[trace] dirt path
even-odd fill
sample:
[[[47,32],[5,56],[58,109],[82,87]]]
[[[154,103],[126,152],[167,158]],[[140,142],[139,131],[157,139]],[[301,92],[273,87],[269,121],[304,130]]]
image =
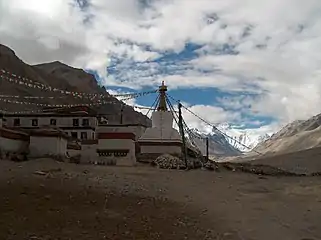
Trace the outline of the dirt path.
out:
[[[46,160],[18,163],[0,161],[0,235],[0,239],[142,239],[231,239],[262,240],[279,239],[286,240],[321,239],[321,177],[306,178],[284,177],[280,178],[270,177],[260,177],[248,174],[225,172],[218,173],[198,170],[190,172],[162,170],[146,167],[129,168],[92,166],[80,166],[69,164],[64,164]],[[36,170],[41,170],[45,173],[33,174]]]

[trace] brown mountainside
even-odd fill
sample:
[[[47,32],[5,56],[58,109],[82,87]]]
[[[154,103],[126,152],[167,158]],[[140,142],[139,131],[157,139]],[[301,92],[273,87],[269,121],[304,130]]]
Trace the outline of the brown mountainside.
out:
[[[301,151],[307,149],[315,148],[321,146],[321,114],[309,118],[308,120],[298,120],[288,124],[279,131],[273,135],[265,141],[257,145],[254,149],[255,150],[266,155],[276,155],[286,153]],[[251,152],[248,154],[251,155]]]
[[[17,56],[14,51],[7,47],[0,44],[0,68],[25,78],[60,89],[71,91],[90,93],[96,93],[105,94],[108,101],[110,100],[111,104],[98,105],[94,107],[100,114],[106,115],[110,123],[119,123],[120,117],[121,102],[107,93],[104,87],[99,86],[94,76],[81,69],[76,69],[59,62],[46,63],[32,66],[25,63]],[[91,103],[91,101],[87,99],[76,98],[58,93],[41,89],[31,88],[25,86],[10,82],[0,77],[0,95],[38,96],[51,97],[56,97],[53,99],[32,99],[28,100],[21,98],[15,100],[22,102],[44,103],[57,104],[68,104]],[[123,123],[139,123],[151,125],[151,120],[144,115],[135,111],[131,106],[125,106],[123,114]],[[41,107],[30,105],[9,103],[2,100],[5,99],[0,97],[0,109],[8,111],[25,111],[29,110],[40,109]]]

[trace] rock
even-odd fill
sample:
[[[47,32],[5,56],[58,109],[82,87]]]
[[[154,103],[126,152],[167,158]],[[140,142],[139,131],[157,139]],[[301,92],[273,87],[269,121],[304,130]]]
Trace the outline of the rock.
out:
[[[181,159],[177,157],[173,156],[169,154],[164,154],[156,158],[154,162],[157,167],[165,169],[182,169],[186,167],[185,164],[185,162]]]
[[[47,173],[42,171],[35,171],[34,174],[38,175],[42,175],[43,176],[47,175]]]

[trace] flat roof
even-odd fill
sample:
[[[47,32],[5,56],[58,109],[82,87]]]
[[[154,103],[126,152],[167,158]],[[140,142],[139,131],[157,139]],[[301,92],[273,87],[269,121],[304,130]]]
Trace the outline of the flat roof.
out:
[[[136,126],[140,126],[148,128],[146,127],[149,127],[144,124],[139,123],[135,124],[135,123],[133,124],[100,124],[97,126],[102,127],[123,127]]]
[[[89,114],[84,112],[70,113],[55,113],[49,112],[51,113],[28,113],[22,114],[24,113],[18,114],[12,114],[14,113],[8,114],[3,114],[3,116],[4,118],[9,117],[97,117],[97,115],[95,114]]]

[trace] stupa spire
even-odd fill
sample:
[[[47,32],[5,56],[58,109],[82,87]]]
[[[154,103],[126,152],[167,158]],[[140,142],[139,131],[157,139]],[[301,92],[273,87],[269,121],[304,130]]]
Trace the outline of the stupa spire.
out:
[[[167,87],[164,82],[165,81],[162,81],[162,85],[160,86],[159,87],[159,104],[157,110],[158,111],[167,111],[166,95]]]

